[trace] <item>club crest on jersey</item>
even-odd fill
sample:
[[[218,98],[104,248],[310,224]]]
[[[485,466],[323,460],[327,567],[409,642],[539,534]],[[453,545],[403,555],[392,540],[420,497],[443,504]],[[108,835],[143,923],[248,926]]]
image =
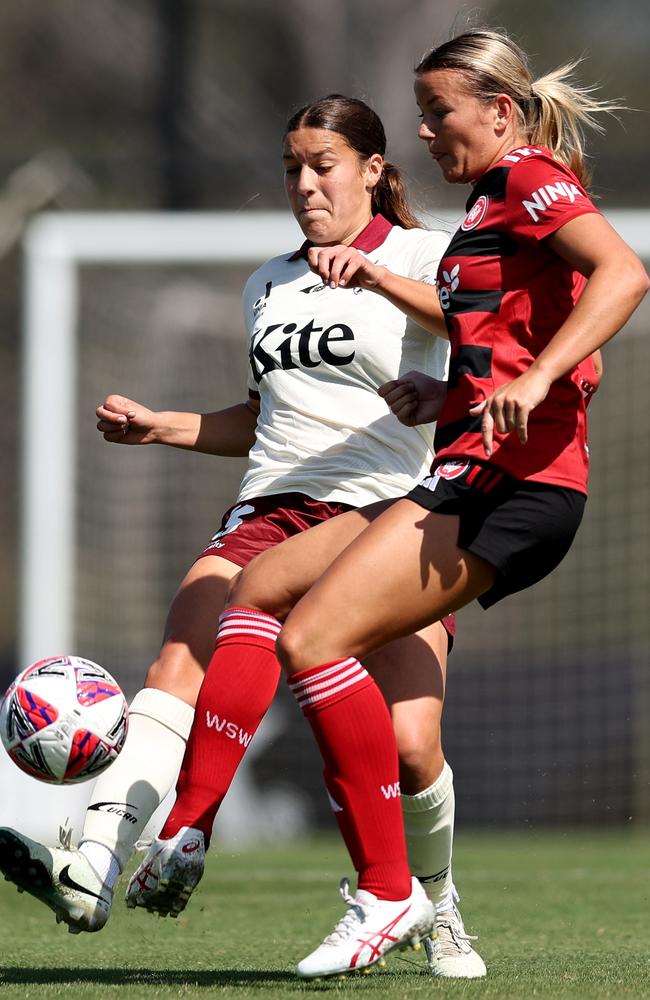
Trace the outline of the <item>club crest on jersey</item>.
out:
[[[489,198],[485,195],[481,195],[472,207],[461,224],[462,231],[469,231],[474,229],[481,223],[485,216],[489,205]]]
[[[468,460],[462,461],[449,460],[436,467],[435,472],[441,478],[447,480],[452,480],[457,478],[464,474],[468,469],[470,464]]]

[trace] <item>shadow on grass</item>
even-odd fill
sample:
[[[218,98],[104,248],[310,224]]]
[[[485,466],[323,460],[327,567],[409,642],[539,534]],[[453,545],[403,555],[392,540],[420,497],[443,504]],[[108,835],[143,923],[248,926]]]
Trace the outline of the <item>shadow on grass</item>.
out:
[[[206,987],[232,985],[271,984],[299,982],[294,973],[274,970],[262,971],[229,969],[207,970],[177,969],[123,968],[53,967],[2,967],[0,971],[0,985],[21,984],[77,984],[88,983],[123,986],[128,985],[193,985]]]

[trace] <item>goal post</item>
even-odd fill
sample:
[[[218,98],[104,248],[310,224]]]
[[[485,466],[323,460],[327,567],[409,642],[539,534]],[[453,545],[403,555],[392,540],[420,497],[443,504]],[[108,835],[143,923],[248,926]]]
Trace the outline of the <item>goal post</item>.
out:
[[[296,223],[288,213],[257,213],[249,216],[236,213],[85,213],[45,214],[34,219],[25,236],[25,305],[22,442],[21,583],[18,661],[26,665],[53,650],[65,651],[74,648],[74,576],[76,457],[74,422],[77,378],[77,333],[79,268],[87,264],[258,263],[295,245],[300,236]]]

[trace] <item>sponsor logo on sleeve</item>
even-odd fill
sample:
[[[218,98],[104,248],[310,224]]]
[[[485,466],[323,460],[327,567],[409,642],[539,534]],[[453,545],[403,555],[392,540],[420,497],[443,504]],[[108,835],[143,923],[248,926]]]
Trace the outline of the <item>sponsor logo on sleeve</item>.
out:
[[[585,195],[575,184],[564,181],[558,181],[552,184],[543,185],[531,194],[528,199],[523,199],[522,204],[534,222],[538,222],[543,214],[556,202],[560,200],[573,203],[579,198],[584,199]]]
[[[457,264],[448,271],[443,269],[442,272],[442,281],[438,281],[438,291],[441,308],[445,310],[449,308],[451,295],[459,287],[460,281],[460,265]]]

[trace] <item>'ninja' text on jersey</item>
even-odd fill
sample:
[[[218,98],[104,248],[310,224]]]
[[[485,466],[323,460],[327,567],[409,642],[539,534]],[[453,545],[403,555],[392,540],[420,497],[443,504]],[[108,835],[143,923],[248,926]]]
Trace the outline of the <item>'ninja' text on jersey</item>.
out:
[[[326,328],[317,326],[313,319],[299,330],[296,323],[270,325],[262,331],[255,331],[252,337],[249,356],[252,372],[256,382],[260,382],[263,376],[276,369],[317,368],[322,362],[339,368],[352,363],[356,352],[344,346],[354,341],[354,333],[350,327],[341,323],[334,324]]]

